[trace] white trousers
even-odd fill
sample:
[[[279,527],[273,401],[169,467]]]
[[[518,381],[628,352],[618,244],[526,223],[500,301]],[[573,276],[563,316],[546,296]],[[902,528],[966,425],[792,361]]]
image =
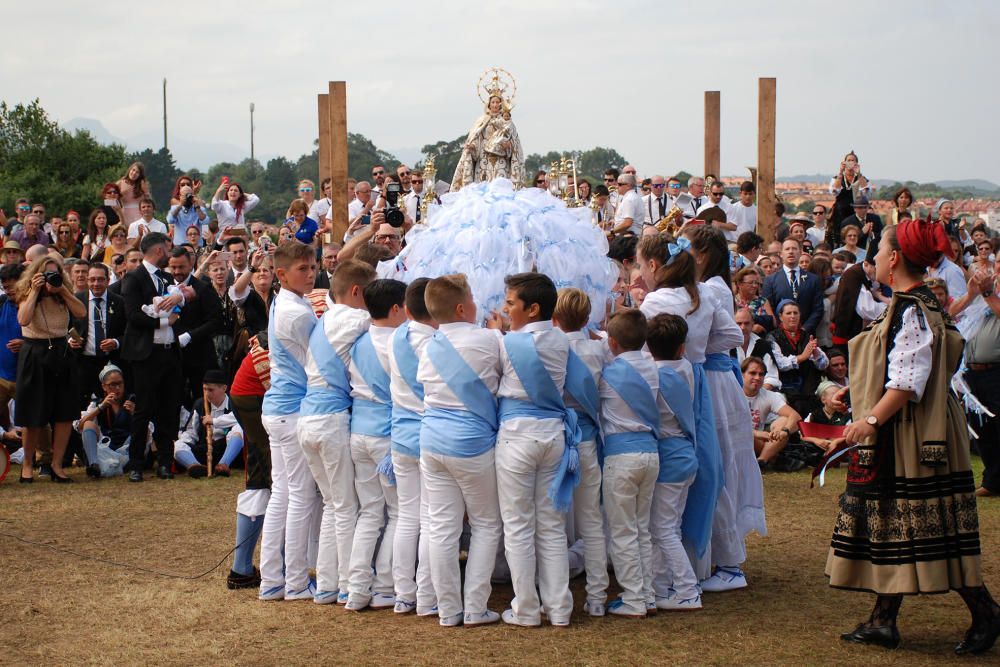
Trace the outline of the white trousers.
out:
[[[589,601],[602,603],[606,602],[609,580],[607,562],[607,551],[602,514],[600,504],[602,475],[596,452],[596,441],[586,441],[579,444],[578,449],[580,460],[580,482],[574,491],[572,516],[575,537],[583,542],[584,565],[586,573],[586,593]]]
[[[261,588],[264,589],[285,584],[286,589],[296,591],[306,588],[308,584],[308,547],[311,516],[316,491],[316,487],[297,439],[297,414],[282,416],[262,416],[262,423],[270,438],[272,488],[262,528],[261,553]]]
[[[655,483],[659,468],[658,455],[654,453],[634,453],[609,456],[604,462],[602,487],[610,540],[610,554],[616,578],[622,590],[621,597],[629,613],[645,615],[647,601],[653,601],[652,578],[652,549],[650,531],[650,513]]]
[[[564,515],[556,510],[548,496],[548,491],[562,457],[564,446],[563,435],[544,441],[507,432],[501,427],[496,446],[496,472],[501,516],[503,520],[505,553],[510,571],[515,596],[510,606],[519,623],[534,625],[540,622],[539,591],[549,619],[554,622],[569,621],[574,601],[568,588],[569,574]]]
[[[321,592],[347,591],[351,550],[358,509],[358,503],[354,485],[354,469],[350,449],[350,415],[346,412],[328,415],[300,416],[298,423],[298,433],[300,446],[322,496],[322,516],[316,562],[317,590]]]
[[[650,522],[651,537],[653,548],[653,582],[654,592],[657,597],[667,597],[670,588],[674,589],[678,598],[683,600],[693,598],[697,595],[697,579],[690,560],[682,542],[682,516],[686,505],[689,489],[694,480],[694,476],[682,482],[676,483],[657,483],[654,488]]]
[[[444,618],[464,612],[479,613],[486,611],[491,590],[491,576],[495,567],[496,553],[502,532],[497,489],[494,450],[490,450],[478,456],[465,458],[421,452],[420,467],[427,496],[429,552],[432,579],[440,616]],[[459,545],[465,513],[472,529],[465,572],[464,605],[459,562]]]
[[[354,465],[354,482],[359,505],[359,510],[351,553],[348,591],[353,599],[366,600],[374,593],[393,595],[392,562],[392,547],[398,515],[397,493],[394,486],[390,486],[387,479],[377,472],[377,467],[390,449],[390,437],[378,437],[352,433],[350,437],[351,458]],[[381,544],[376,553],[380,532],[382,536]],[[375,562],[375,571],[371,570],[373,558]]]
[[[428,500],[422,479],[419,459],[393,450],[392,458],[395,477],[398,508],[398,518],[392,548],[392,570],[396,597],[409,602],[416,601],[421,608],[429,608],[437,604],[431,575],[428,534]]]

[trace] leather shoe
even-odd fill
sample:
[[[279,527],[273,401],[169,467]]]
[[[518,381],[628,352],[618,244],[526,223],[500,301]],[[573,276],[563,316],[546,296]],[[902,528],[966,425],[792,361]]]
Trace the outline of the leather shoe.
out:
[[[976,497],[993,497],[999,495],[984,487],[979,487],[974,492]]]
[[[128,482],[143,482],[143,477],[142,472],[138,470],[131,470],[128,475]]]
[[[157,467],[157,477],[160,479],[173,479],[174,475],[169,466],[164,466],[162,465]]]
[[[972,654],[979,654],[989,650],[994,644],[1000,636],[1000,616],[995,616],[991,622],[978,628],[974,627],[967,632],[964,639],[956,646],[954,650],[957,655]]]
[[[852,643],[878,645],[888,649],[894,649],[898,647],[900,640],[900,636],[896,626],[868,626],[865,624],[860,624],[854,631],[842,634],[841,639]]]

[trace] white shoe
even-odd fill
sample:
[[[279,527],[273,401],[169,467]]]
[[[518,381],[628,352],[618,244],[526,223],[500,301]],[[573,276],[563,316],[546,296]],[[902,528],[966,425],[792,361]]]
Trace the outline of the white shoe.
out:
[[[349,593],[346,591],[340,591],[337,596],[336,603],[341,606],[346,605],[349,599]]]
[[[428,607],[418,605],[416,608],[416,615],[419,617],[438,616],[438,609],[437,605],[435,605]]]
[[[500,614],[491,610],[487,610],[480,613],[466,612],[464,616],[464,625],[467,626],[483,625],[496,623],[500,621]]]
[[[728,568],[718,567],[712,576],[700,583],[703,592],[722,592],[741,589],[748,586],[745,575],[740,568]]]
[[[606,613],[605,605],[601,602],[593,601],[585,601],[584,610],[592,617],[604,617]]]
[[[369,604],[372,609],[380,609],[393,608],[395,604],[395,599],[394,595],[385,593],[374,593],[371,598]]]
[[[696,611],[702,609],[701,595],[696,595],[694,598],[682,599],[676,596],[668,599],[659,599],[656,605],[658,609],[666,611]]]
[[[457,627],[463,624],[463,613],[460,612],[451,616],[443,617],[439,617],[439,625],[443,627]]]
[[[371,598],[367,596],[357,595],[351,594],[344,608],[348,611],[361,611],[365,609],[369,606]]]
[[[337,602],[339,591],[317,591],[313,598],[314,603],[319,605],[332,604]]]
[[[268,601],[285,600],[285,590],[284,585],[267,588],[269,589],[261,589],[257,598],[262,601]]]
[[[413,602],[400,599],[397,599],[394,606],[394,613],[399,614],[407,614],[416,611],[416,603],[414,600]]]
[[[310,580],[305,588],[297,591],[293,591],[286,588],[284,598],[286,601],[305,600],[313,600],[316,593],[316,587],[314,582]]]
[[[607,605],[607,613],[618,616],[629,618],[645,618],[646,616],[645,608],[640,611],[636,611],[626,606],[621,598],[617,598]]]
[[[524,627],[540,627],[540,621],[536,623],[521,623],[516,617],[512,609],[506,609],[501,616],[502,620],[506,623],[512,625]]]

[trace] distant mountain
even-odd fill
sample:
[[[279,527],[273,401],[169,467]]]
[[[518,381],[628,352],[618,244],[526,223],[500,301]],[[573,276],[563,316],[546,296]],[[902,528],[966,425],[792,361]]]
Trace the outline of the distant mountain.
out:
[[[72,133],[79,129],[88,131],[98,142],[105,145],[114,143],[121,144],[126,144],[126,141],[119,138],[113,135],[105,128],[101,122],[95,119],[76,117],[67,122],[62,124],[63,128]]]
[[[944,180],[936,181],[936,184],[945,189],[971,189],[980,190],[988,192],[994,192],[1000,190],[1000,186],[992,182],[981,179],[966,179],[964,180]]]

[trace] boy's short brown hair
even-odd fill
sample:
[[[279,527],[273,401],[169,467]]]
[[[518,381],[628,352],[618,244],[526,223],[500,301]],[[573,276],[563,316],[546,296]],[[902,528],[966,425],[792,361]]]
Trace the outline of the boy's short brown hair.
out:
[[[369,264],[353,259],[349,259],[338,263],[331,280],[330,293],[335,300],[349,293],[353,286],[357,286],[363,289],[377,278],[374,268]],[[279,246],[279,251],[286,246]]]
[[[275,269],[289,269],[294,262],[310,258],[315,259],[315,249],[298,241],[291,241],[276,247],[273,261]]]
[[[646,341],[648,325],[646,318],[639,309],[624,309],[612,315],[608,322],[607,329],[608,336],[613,339],[625,351],[634,351],[641,350]]]
[[[463,303],[472,292],[464,274],[450,274],[429,280],[424,292],[424,300],[428,311],[435,320],[441,323],[453,322],[455,318],[455,310],[458,304]]]
[[[563,288],[558,291],[557,301],[553,313],[553,318],[557,320],[560,328],[566,332],[573,332],[582,330],[588,323],[591,311],[591,303],[587,293],[577,288]]]

